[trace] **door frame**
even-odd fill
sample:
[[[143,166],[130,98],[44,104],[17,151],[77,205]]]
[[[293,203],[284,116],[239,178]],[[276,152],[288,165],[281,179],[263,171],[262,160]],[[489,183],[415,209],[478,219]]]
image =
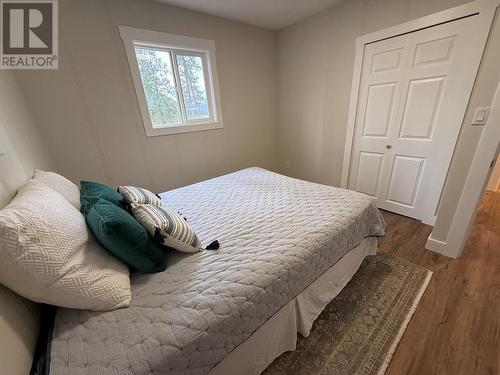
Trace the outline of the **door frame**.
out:
[[[356,48],[351,92],[347,126],[341,182],[341,188],[347,188],[348,184],[355,130],[356,115],[360,89],[362,65],[364,56],[365,45],[379,41],[413,32],[473,15],[481,18],[480,27],[476,29],[481,41],[481,51],[485,51],[484,50],[496,9],[500,4],[500,0],[478,0],[410,21],[391,27],[361,36],[355,39]],[[434,205],[434,214],[425,216],[423,220],[426,224],[434,225],[436,218],[435,214],[439,201],[443,186]],[[477,75],[477,71],[482,57],[482,52],[477,58],[477,68],[474,74]],[[471,95],[474,81],[471,82],[468,97]],[[459,129],[457,131],[453,146],[457,143]],[[465,105],[461,117],[463,118],[467,109]],[[447,163],[449,168],[452,155],[450,155],[450,159]]]
[[[499,82],[492,102],[490,115],[484,128],[480,139],[461,194],[450,228],[447,235],[446,241],[441,241],[433,238],[431,233],[426,244],[426,248],[443,254],[450,257],[455,258],[460,257],[467,239],[478,209],[481,203],[488,181],[491,163],[497,155],[500,142],[500,82]]]

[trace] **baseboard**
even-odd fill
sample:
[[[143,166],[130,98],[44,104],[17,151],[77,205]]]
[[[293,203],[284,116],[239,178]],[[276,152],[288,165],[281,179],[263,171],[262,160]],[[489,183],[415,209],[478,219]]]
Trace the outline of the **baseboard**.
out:
[[[447,243],[436,239],[432,238],[432,233],[431,233],[426,242],[425,249],[427,249],[441,254],[451,258],[457,258],[456,254],[450,254]]]

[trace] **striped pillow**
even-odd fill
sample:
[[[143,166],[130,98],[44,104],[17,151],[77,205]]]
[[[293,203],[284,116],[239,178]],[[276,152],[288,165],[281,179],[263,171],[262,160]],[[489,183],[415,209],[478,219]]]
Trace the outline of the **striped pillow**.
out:
[[[155,194],[148,190],[142,188],[131,186],[118,186],[118,192],[124,196],[126,203],[131,204],[142,204],[161,205],[161,199]]]
[[[139,223],[144,226],[149,233],[160,241],[161,244],[175,249],[182,252],[191,253],[197,252],[201,250],[201,243],[196,235],[182,216],[167,207],[149,204],[131,205],[132,214]]]

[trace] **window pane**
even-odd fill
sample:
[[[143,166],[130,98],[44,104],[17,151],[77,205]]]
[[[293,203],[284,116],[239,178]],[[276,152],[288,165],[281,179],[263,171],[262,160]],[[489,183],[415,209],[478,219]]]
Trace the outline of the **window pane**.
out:
[[[182,55],[177,55],[177,62],[179,73],[179,77],[181,85],[186,113],[187,120],[194,120],[208,118],[210,117],[209,113],[203,66],[203,61],[200,56]]]
[[[181,123],[181,114],[177,94],[171,61],[170,52],[141,47],[135,47],[138,64],[149,110],[153,128],[163,127],[162,126]]]

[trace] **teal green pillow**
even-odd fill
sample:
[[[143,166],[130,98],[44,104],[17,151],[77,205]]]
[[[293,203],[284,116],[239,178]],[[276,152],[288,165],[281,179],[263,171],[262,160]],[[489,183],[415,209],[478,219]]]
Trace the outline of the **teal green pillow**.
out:
[[[107,185],[95,182],[89,181],[80,181],[80,198],[82,206],[82,209],[88,197],[97,198],[101,198],[118,206],[122,207],[121,202],[124,197],[118,192],[113,188]]]
[[[155,243],[146,231],[128,212],[114,204],[102,199],[91,199],[86,202],[87,204],[84,214],[88,225],[90,229],[99,242],[110,252],[132,268],[139,271],[150,273],[163,271],[166,267],[166,255],[165,250]]]

